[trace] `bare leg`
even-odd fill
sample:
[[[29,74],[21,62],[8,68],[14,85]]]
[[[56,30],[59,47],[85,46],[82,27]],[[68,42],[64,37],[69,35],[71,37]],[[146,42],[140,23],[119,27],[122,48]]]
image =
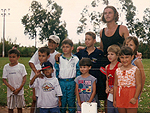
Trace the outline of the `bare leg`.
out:
[[[124,108],[118,108],[119,113],[127,113],[127,110]]]
[[[22,113],[22,108],[17,108],[18,113]]]
[[[33,100],[30,111],[30,113],[34,113],[36,103],[37,102]]]
[[[8,109],[8,113],[13,113],[13,109]]]
[[[139,109],[135,108],[128,108],[127,111],[127,113],[137,113],[137,110]]]

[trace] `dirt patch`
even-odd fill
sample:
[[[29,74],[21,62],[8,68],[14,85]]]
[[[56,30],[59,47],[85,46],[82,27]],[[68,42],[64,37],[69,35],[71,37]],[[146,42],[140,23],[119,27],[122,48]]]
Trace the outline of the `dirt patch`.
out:
[[[2,106],[0,106],[0,113],[8,113],[8,109],[6,105],[6,107]],[[30,113],[30,108],[29,107],[27,108],[23,108],[23,113]],[[14,113],[17,113],[17,109],[14,109]]]

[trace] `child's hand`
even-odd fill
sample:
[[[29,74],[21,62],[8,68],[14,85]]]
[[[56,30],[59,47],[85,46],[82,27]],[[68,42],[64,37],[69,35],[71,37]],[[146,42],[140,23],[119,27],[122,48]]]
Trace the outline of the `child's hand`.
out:
[[[113,105],[116,109],[116,101],[113,101]]]
[[[109,91],[109,93],[113,94],[113,88],[110,88]]]
[[[75,51],[79,52],[81,50],[85,49],[85,47],[81,46],[77,47],[77,50]]]
[[[62,104],[61,105],[61,100],[60,101],[59,99],[58,104],[60,108]]]
[[[136,98],[132,98],[130,101],[131,104],[136,104],[137,99]]]
[[[111,88],[107,87],[109,88],[106,88],[105,92],[108,94],[109,93],[109,89]]]
[[[38,78],[43,78],[44,76],[45,75],[41,74],[41,70],[38,70],[35,76],[40,77]]]
[[[34,101],[36,101],[36,96],[34,94],[32,97],[33,102]]]
[[[55,56],[55,60],[58,61],[59,57],[63,54],[61,53],[57,53]]]
[[[15,90],[15,88],[13,87],[9,87],[9,88],[13,93]]]
[[[78,104],[81,108],[81,101],[78,101]]]
[[[13,93],[13,94],[17,95],[20,91],[20,89],[16,89]]]

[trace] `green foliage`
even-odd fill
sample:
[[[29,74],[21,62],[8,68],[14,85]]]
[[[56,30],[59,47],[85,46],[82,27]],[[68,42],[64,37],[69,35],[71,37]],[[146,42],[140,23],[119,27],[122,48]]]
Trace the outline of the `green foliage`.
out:
[[[4,49],[5,53],[5,57],[9,56],[8,55],[8,51],[11,49],[12,49],[13,46],[17,46],[17,48],[20,52],[20,56],[23,57],[31,57],[34,53],[36,50],[36,48],[32,46],[33,47],[23,47],[25,46],[20,47],[19,45],[15,44],[11,41],[11,39],[8,40],[10,41],[6,41],[4,42],[5,44],[5,48]],[[0,43],[0,56],[2,56],[2,49],[3,45],[2,47],[3,43],[1,41]]]
[[[59,36],[61,41],[67,37],[68,36],[67,31],[65,28],[66,27],[66,23],[61,21],[60,22],[60,18],[62,13],[62,7],[58,5],[57,4],[57,3],[50,0],[46,0],[48,1],[46,8],[43,8],[40,2],[36,1],[32,1],[30,9],[30,12],[23,17],[22,20],[22,24],[24,25],[25,29],[24,31],[25,35],[29,34],[29,38],[34,39],[38,35],[40,36],[39,39],[42,43],[43,41],[48,39],[50,35],[55,35]]]

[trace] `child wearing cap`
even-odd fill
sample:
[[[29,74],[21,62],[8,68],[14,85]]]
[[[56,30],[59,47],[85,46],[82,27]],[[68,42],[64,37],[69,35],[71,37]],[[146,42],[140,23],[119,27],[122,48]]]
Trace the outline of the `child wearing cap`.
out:
[[[60,38],[59,37],[55,35],[51,35],[48,40],[48,47],[50,51],[49,55],[51,56],[46,60],[50,61],[54,66],[55,62],[55,58],[54,58],[57,53],[58,53],[55,49],[59,46],[60,40]],[[30,68],[31,66],[32,72],[30,73],[34,73],[33,76],[32,76],[33,78],[34,74],[36,74],[38,69],[37,69],[36,65],[39,65],[41,63],[39,59],[39,51],[37,50],[30,60],[29,62]],[[36,99],[34,95],[33,98],[32,97],[33,101],[31,107],[31,112],[29,113],[34,113],[34,111],[35,103]],[[54,69],[54,73],[52,73],[52,76],[55,76],[55,67]],[[34,92],[32,93],[34,94]]]
[[[50,56],[50,51],[48,47],[41,47],[40,49],[39,47],[38,54],[38,59],[40,63],[35,65],[36,70],[40,70],[41,68],[42,63],[47,61],[47,60]],[[36,103],[38,96],[37,94],[38,90],[37,88],[33,88],[33,94],[32,98],[33,102],[32,100],[31,111],[31,113],[39,113],[39,109],[36,108]],[[30,80],[34,77],[35,73],[33,70],[31,71]]]
[[[75,77],[79,76],[80,75],[79,64],[79,60],[77,56],[73,55],[72,54],[73,46],[73,42],[69,39],[64,39],[62,42],[62,49],[63,53],[59,58],[59,63],[55,63],[56,75],[56,76],[59,80],[60,85],[62,90],[63,95],[61,99],[62,104],[61,113],[66,113],[66,108],[68,104],[68,107],[69,113],[75,113],[75,80],[74,82]]]
[[[48,62],[49,60],[54,66],[55,62],[55,56],[58,52],[57,53],[56,49],[59,45],[60,41],[60,38],[59,37],[55,35],[51,35],[48,40],[48,47],[50,51],[50,57],[48,58]],[[35,65],[40,63],[40,62],[38,58],[38,50],[37,50],[30,60],[29,63],[29,65],[31,68],[36,74],[37,70],[37,68],[36,70]],[[54,72],[52,76],[55,76],[55,70],[54,68]]]
[[[33,78],[31,79],[30,83],[30,87],[33,88],[38,88],[38,90],[37,95],[38,93],[37,107],[40,108],[40,113],[50,113],[48,112],[55,113],[61,113],[59,109],[59,108],[61,105],[61,98],[62,94],[60,86],[57,78],[52,76],[53,70],[54,72],[53,67],[52,62],[51,64],[48,60],[47,62],[44,62],[41,67],[42,69],[37,71],[37,72]],[[39,78],[39,77],[41,73],[41,71],[43,72],[44,76],[43,78]]]

